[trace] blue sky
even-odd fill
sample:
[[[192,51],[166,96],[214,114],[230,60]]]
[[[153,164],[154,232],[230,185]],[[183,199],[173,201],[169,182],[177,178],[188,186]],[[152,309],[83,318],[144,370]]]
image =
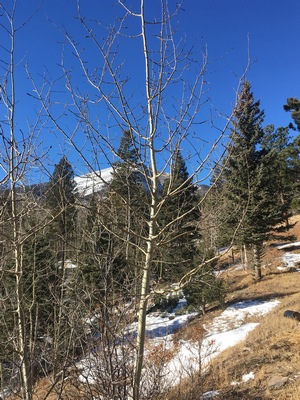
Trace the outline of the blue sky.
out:
[[[208,83],[206,96],[211,102],[200,110],[199,121],[209,118],[210,108],[228,115],[234,102],[237,82],[247,63],[248,55],[248,36],[250,41],[251,67],[246,77],[251,81],[255,98],[261,100],[261,108],[265,110],[265,125],[272,123],[276,126],[287,125],[291,120],[289,115],[283,111],[283,105],[288,97],[300,97],[300,54],[298,46],[299,39],[298,32],[300,9],[300,2],[296,0],[285,2],[281,0],[186,0],[174,21],[177,28],[176,38],[184,36],[187,46],[194,45],[194,57],[201,59],[202,50],[207,46],[209,58],[206,77]],[[23,21],[39,6],[37,13],[16,36],[17,66],[18,129],[24,130],[25,118],[34,119],[33,104],[26,94],[32,90],[31,84],[26,77],[23,67],[26,61],[32,77],[39,83],[46,68],[52,79],[57,79],[61,74],[60,64],[64,37],[59,28],[63,27],[83,48],[85,44],[85,33],[76,19],[76,0],[43,0],[39,8],[40,0],[19,0],[17,7],[17,21]],[[83,0],[82,5],[82,13],[86,16],[86,20],[95,19],[103,22],[99,33],[105,37],[107,31],[104,27],[113,23],[115,19],[123,13],[115,0]],[[128,88],[136,94],[143,89],[139,82],[143,77],[143,63],[140,57],[141,46],[138,39],[133,39],[130,44],[120,45],[118,56],[124,60],[128,73],[132,76]],[[64,139],[47,128],[42,131],[43,152],[49,149],[49,171],[59,159],[63,152],[67,152],[75,166],[77,156],[70,151]],[[147,9],[150,17],[159,15],[159,0],[148,0]],[[204,140],[210,142],[217,134],[208,126],[203,127],[201,133]],[[76,63],[70,52],[66,52],[66,61],[70,69],[74,68]],[[102,109],[101,120],[102,127],[109,129],[110,123]],[[126,4],[138,9],[139,0],[127,0]],[[128,33],[136,33],[136,26],[128,21]],[[56,96],[64,102],[63,84]],[[90,62],[97,66],[98,59],[90,52]],[[74,119],[63,122],[70,125],[70,132],[73,128]],[[2,4],[9,6],[12,0],[4,0]],[[74,70],[74,75],[80,83],[82,79]],[[169,0],[170,7],[174,6],[176,0]],[[5,39],[2,33],[2,44]],[[215,122],[221,126],[223,122]]]

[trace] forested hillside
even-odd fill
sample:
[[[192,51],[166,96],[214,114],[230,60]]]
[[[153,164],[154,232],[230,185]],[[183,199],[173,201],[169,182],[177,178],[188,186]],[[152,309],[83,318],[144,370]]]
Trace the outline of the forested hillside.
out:
[[[23,108],[17,96],[19,59],[17,43],[19,31],[30,22],[30,17],[20,24],[16,22],[17,3],[1,2],[1,29],[5,37],[0,88],[1,92],[0,156],[1,160],[0,221],[0,392],[2,397],[16,396],[25,400],[34,400],[37,382],[46,377],[52,382],[44,398],[54,394],[60,399],[69,381],[71,367],[87,354],[98,354],[97,385],[86,384],[87,398],[137,400],[146,398],[142,389],[145,381],[146,317],[149,310],[169,310],[174,308],[180,295],[187,300],[186,311],[204,314],[210,306],[223,304],[227,287],[215,270],[222,268],[222,253],[242,254],[244,264],[254,269],[254,279],[258,282],[264,277],[261,262],[267,240],[285,238],[290,226],[290,216],[299,209],[299,100],[291,97],[282,106],[282,113],[291,112],[291,124],[287,126],[264,125],[264,111],[247,78],[247,68],[237,81],[237,97],[230,116],[225,118],[223,127],[217,129],[213,144],[203,152],[199,116],[205,97],[207,53],[199,63],[177,38],[171,24],[181,7],[169,11],[164,1],[161,6],[161,21],[153,16],[142,0],[139,12],[135,12],[119,1],[122,16],[103,38],[102,25],[85,19],[78,4],[77,14],[78,26],[84,31],[81,44],[62,28],[64,43],[60,78],[53,79],[47,74],[34,78],[25,62],[26,79],[32,86],[27,98],[34,101],[35,121],[28,120],[23,128],[18,120]],[[139,40],[140,58],[143,69],[143,96],[137,101],[126,85],[131,70],[123,72],[123,61],[118,58],[120,36],[126,40]],[[39,139],[43,131],[62,139],[60,157],[51,159],[51,146],[44,148]],[[138,33],[125,34],[127,19],[138,27]],[[164,389],[152,387],[147,391],[147,399],[155,398]],[[78,174],[79,166],[68,158],[68,151],[74,154],[85,174]],[[108,114],[105,129],[100,122],[105,110]],[[130,333],[127,327],[136,321],[136,330]],[[86,38],[89,42],[87,53],[83,44]],[[68,66],[67,53],[75,66]]]

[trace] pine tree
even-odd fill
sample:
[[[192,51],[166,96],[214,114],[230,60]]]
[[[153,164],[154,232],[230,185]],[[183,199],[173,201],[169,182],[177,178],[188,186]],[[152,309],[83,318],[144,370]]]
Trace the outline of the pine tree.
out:
[[[31,237],[24,245],[24,295],[26,299],[27,312],[32,324],[32,334],[42,337],[47,331],[50,335],[49,327],[53,322],[53,311],[52,292],[54,284],[56,280],[55,271],[55,260],[49,244],[48,238],[41,232]]]
[[[284,215],[278,192],[279,183],[274,168],[276,158],[273,151],[263,146],[264,132],[262,125],[264,118],[264,114],[260,109],[260,102],[254,100],[250,83],[245,80],[239,99],[238,106],[235,112],[231,140],[224,163],[224,179],[225,183],[222,194],[226,196],[228,215],[227,228],[233,233],[239,224],[239,228],[235,243],[253,248],[255,275],[257,279],[261,279],[261,259],[264,241],[268,240],[274,233],[278,224],[284,221]]]
[[[46,234],[50,245],[49,249],[53,255],[54,265],[54,280],[51,287],[51,297],[53,304],[53,317],[51,330],[53,333],[53,346],[50,363],[51,363],[55,374],[59,371],[63,363],[70,357],[75,345],[70,346],[69,342],[71,333],[76,332],[72,327],[76,313],[77,306],[73,299],[72,294],[73,288],[68,285],[70,278],[69,271],[74,275],[76,271],[68,269],[68,260],[72,260],[75,256],[76,222],[77,218],[76,197],[75,192],[76,186],[73,169],[66,156],[64,156],[55,167],[50,180],[46,194],[46,203],[51,217]]]
[[[197,226],[200,216],[199,210],[197,206],[197,188],[189,177],[186,164],[179,149],[175,150],[173,157],[173,163],[171,169],[169,178],[165,180],[162,190],[162,197],[166,199],[161,209],[160,218],[158,222],[164,232],[160,248],[160,255],[159,257],[162,267],[159,272],[160,278],[177,280],[187,269],[192,268],[196,252],[196,243],[199,236],[199,232]],[[191,212],[193,206],[196,208]]]
[[[133,133],[129,130],[125,130],[122,135],[119,148],[117,154],[119,159],[114,165],[113,177],[108,194],[109,200],[109,215],[105,223],[111,227],[113,231],[117,233],[113,239],[114,247],[119,250],[114,250],[115,255],[114,268],[120,271],[124,269],[125,263],[127,266],[127,284],[125,285],[123,272],[119,276],[121,282],[118,282],[129,289],[134,286],[135,295],[139,287],[138,282],[140,274],[140,269],[141,257],[137,247],[141,245],[143,233],[146,227],[145,222],[145,216],[147,212],[148,204],[148,184],[146,175]],[[120,265],[116,266],[118,260]]]
[[[184,287],[183,292],[187,301],[188,308],[192,308],[201,311],[204,315],[207,310],[207,305],[214,303],[224,304],[226,290],[225,289],[225,283],[223,280],[216,276],[214,269],[214,265],[208,265],[203,266],[193,278],[191,282]]]
[[[82,230],[83,241],[79,260],[80,264],[80,273],[81,279],[79,284],[83,289],[83,293],[87,294],[86,298],[89,307],[94,307],[105,300],[107,302],[109,296],[118,291],[124,282],[127,273],[126,268],[127,264],[122,250],[118,247],[119,243],[111,234],[105,225],[103,219],[103,211],[110,208],[104,205],[108,200],[104,197],[95,193],[91,198],[87,206],[86,221]]]
[[[299,159],[300,149],[300,138],[298,134],[294,139],[290,148],[290,153],[289,162],[290,166],[292,166],[291,170],[294,183],[294,193],[293,206],[297,212],[299,211],[300,197],[300,190],[299,179],[298,179],[300,171],[300,163]],[[283,107],[286,112],[291,112],[291,116],[295,123],[297,128],[291,123],[289,126],[289,128],[300,131],[300,100],[296,98],[288,98],[287,103]]]
[[[289,127],[280,127],[276,130],[273,125],[268,125],[264,130],[264,137],[262,143],[262,148],[268,152],[272,152],[273,158],[273,169],[276,175],[273,182],[278,184],[278,195],[280,199],[283,214],[285,218],[285,224],[287,230],[290,227],[289,218],[291,214],[292,202],[295,192],[297,192],[299,170],[296,165],[299,158],[299,153],[294,141],[291,141],[291,137],[289,135]]]
[[[76,216],[77,216],[75,191],[76,185],[74,178],[74,171],[66,156],[63,156],[57,165],[56,165],[48,186],[47,197],[47,203],[53,218],[51,225],[51,235],[53,235],[52,240],[57,242],[57,257],[58,261],[66,260],[67,243],[69,243],[75,238],[76,222]]]
[[[288,98],[287,101],[287,105],[286,103],[283,107],[285,111],[290,112],[291,112],[292,119],[293,119],[296,125],[296,127],[300,132],[300,100],[296,98],[292,97],[294,98]],[[290,127],[294,129],[296,128],[291,124],[290,123]]]
[[[119,159],[114,164],[113,178],[110,187],[110,193],[113,193],[118,199],[117,201],[131,208],[139,206],[140,201],[140,197],[144,188],[145,178],[144,180],[140,157],[137,148],[133,134],[130,130],[125,130],[122,136],[117,154]]]

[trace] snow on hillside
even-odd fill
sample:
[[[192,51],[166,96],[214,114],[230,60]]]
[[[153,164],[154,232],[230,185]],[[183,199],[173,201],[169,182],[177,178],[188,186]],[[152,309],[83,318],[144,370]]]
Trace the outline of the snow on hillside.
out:
[[[292,242],[281,245],[276,246],[277,249],[286,251],[282,258],[284,265],[282,266],[277,267],[277,269],[281,271],[285,271],[292,268],[297,268],[298,271],[300,271],[299,267],[300,263],[300,254],[290,252],[292,251],[287,251],[287,250],[300,249],[300,243],[299,241],[297,242]]]
[[[211,359],[215,357],[222,351],[229,347],[233,346],[245,339],[248,333],[256,327],[259,323],[244,323],[246,317],[254,315],[264,315],[270,311],[279,304],[279,300],[267,301],[245,301],[234,304],[226,309],[220,316],[215,318],[212,323],[205,326],[205,333],[203,338],[199,341],[193,342],[181,340],[175,345],[173,340],[175,332],[197,314],[186,314],[180,315],[179,311],[185,304],[185,300],[183,297],[179,302],[178,306],[170,313],[152,313],[147,316],[147,325],[146,329],[148,340],[148,348],[157,348],[173,351],[174,349],[174,354],[171,360],[165,364],[163,374],[164,378],[163,387],[171,387],[179,383],[183,379],[188,377],[192,374],[199,370],[200,364],[202,368],[208,365]],[[97,374],[97,359],[94,355],[82,360],[77,365],[78,369],[81,370],[80,381],[94,385]],[[128,332],[134,333],[137,327],[136,322],[128,327]],[[146,371],[143,380],[145,385],[151,381]]]
[[[196,315],[194,314],[181,314],[180,310],[185,304],[185,299],[181,298],[178,305],[172,312],[157,313],[157,312],[148,314],[146,330],[148,339],[148,344],[147,349],[156,348],[169,350],[173,352],[170,360],[165,362],[163,372],[164,382],[161,383],[163,388],[173,387],[183,379],[188,377],[199,370],[199,367],[206,368],[211,360],[227,348],[231,347],[244,340],[249,332],[257,327],[260,324],[256,322],[246,322],[246,318],[253,316],[263,316],[279,305],[280,301],[276,299],[269,301],[249,300],[235,303],[222,312],[218,317],[214,318],[212,322],[204,326],[204,334],[199,341],[192,341],[180,340],[176,345],[174,342],[174,333]],[[81,372],[80,381],[91,384],[95,383],[95,372],[97,368],[97,361],[95,356],[90,356],[78,363],[77,367]],[[299,262],[300,254],[287,253],[283,256],[283,260],[286,264],[287,258],[290,266],[295,262]],[[219,395],[218,391],[205,393],[200,399],[209,399]],[[147,376],[147,369],[143,378],[144,385],[151,385],[151,377]],[[128,328],[128,333],[134,333],[137,328],[137,324],[133,323]],[[242,378],[245,380],[254,379],[253,372],[250,372]],[[294,246],[300,244],[294,242]],[[297,256],[295,259],[291,256]],[[147,351],[145,357],[147,359]]]
[[[98,192],[103,190],[112,180],[113,169],[114,168],[110,167],[105,169],[94,172],[89,173],[84,175],[75,177],[76,187],[77,191],[83,196],[87,196],[92,194],[94,192]]]
[[[96,193],[106,189],[107,186],[111,183],[113,176],[113,171],[114,171],[113,167],[108,167],[108,168],[101,170],[93,172],[88,173],[84,175],[78,176],[75,177],[76,187],[78,193],[83,196],[88,196],[92,194],[92,193]],[[159,186],[159,190],[161,189],[164,182],[169,176],[169,174],[165,172],[159,175],[158,180]],[[206,185],[199,185],[199,193],[203,193],[207,190],[208,186]],[[146,182],[146,178],[142,176],[141,180],[146,189],[148,187]]]
[[[248,333],[256,327],[259,323],[244,323],[246,317],[256,315],[264,315],[270,311],[279,304],[279,300],[267,301],[269,302],[257,301],[249,301],[239,302],[227,308],[220,316],[215,318],[212,323],[204,326],[205,333],[201,341],[192,342],[181,340],[177,349],[176,353],[172,359],[165,367],[164,376],[170,385],[176,385],[183,379],[198,371],[200,367],[205,368],[214,357],[227,348],[235,345],[246,338]],[[173,311],[164,321],[158,319],[154,316],[149,315],[147,318],[147,329],[149,333],[149,327],[155,327],[155,330],[151,329],[151,333],[156,332],[167,332],[166,336],[159,336],[152,339],[155,344],[164,341],[170,348],[173,344],[173,334],[176,329],[189,319],[189,315],[176,316]],[[172,324],[170,325],[169,318]]]
[[[92,194],[103,190],[111,183],[113,177],[114,167],[110,167],[105,169],[94,172],[88,173],[84,175],[75,177],[76,187],[78,193],[83,196],[87,196]],[[166,173],[162,173],[159,177],[158,181],[161,188],[164,181],[169,175]],[[147,185],[145,179],[142,175],[141,179],[146,189]]]

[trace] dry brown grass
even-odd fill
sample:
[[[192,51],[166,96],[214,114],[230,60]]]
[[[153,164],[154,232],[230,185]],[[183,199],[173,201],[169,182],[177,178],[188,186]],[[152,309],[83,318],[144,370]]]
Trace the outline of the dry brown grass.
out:
[[[264,260],[266,266],[263,271],[264,275],[263,279],[258,282],[254,281],[251,271],[240,269],[231,268],[223,272],[223,277],[228,284],[227,304],[243,300],[256,299],[267,300],[277,298],[281,304],[268,314],[262,317],[250,317],[246,322],[259,322],[258,327],[249,333],[245,341],[236,346],[228,349],[218,356],[211,365],[209,371],[204,378],[202,385],[202,391],[220,390],[220,395],[215,399],[230,400],[300,400],[300,323],[295,320],[283,317],[284,311],[288,309],[300,311],[300,272],[280,273],[276,267],[282,264],[281,259],[284,252],[275,248],[271,243],[266,249]],[[201,398],[199,392],[194,392],[193,397],[184,395],[191,392],[191,382],[186,381],[169,396],[169,400],[197,399]],[[276,389],[270,387],[271,378],[286,378],[286,383],[280,388]],[[287,235],[293,234],[300,241],[300,222]],[[254,373],[254,378],[246,382],[242,381],[243,374]],[[215,316],[218,310],[205,317],[206,321]],[[189,337],[188,332],[189,328],[185,327],[185,337]],[[193,322],[195,324],[203,324],[200,319]],[[293,221],[300,221],[300,217],[296,216]],[[232,384],[236,381],[240,384]],[[181,393],[180,398],[177,393]]]
[[[285,318],[283,314],[286,309],[298,310],[300,302],[300,294],[288,295],[280,299],[280,305],[273,311],[263,317],[253,317],[247,322],[259,322],[259,326],[253,331],[249,333],[245,341],[238,345],[223,352],[213,363],[209,374],[206,381],[206,389],[214,387],[222,391],[222,399],[230,399],[239,394],[242,396],[246,392],[246,399],[299,399],[300,397],[290,397],[298,395],[298,385],[300,388],[300,376],[298,377],[300,370],[300,326],[298,322],[294,320]],[[281,390],[271,390],[269,387],[270,380],[276,376],[280,376],[288,378],[286,385]],[[254,372],[254,379],[245,383],[233,387],[232,382],[242,382],[243,375]],[[300,283],[298,276],[297,283]]]

